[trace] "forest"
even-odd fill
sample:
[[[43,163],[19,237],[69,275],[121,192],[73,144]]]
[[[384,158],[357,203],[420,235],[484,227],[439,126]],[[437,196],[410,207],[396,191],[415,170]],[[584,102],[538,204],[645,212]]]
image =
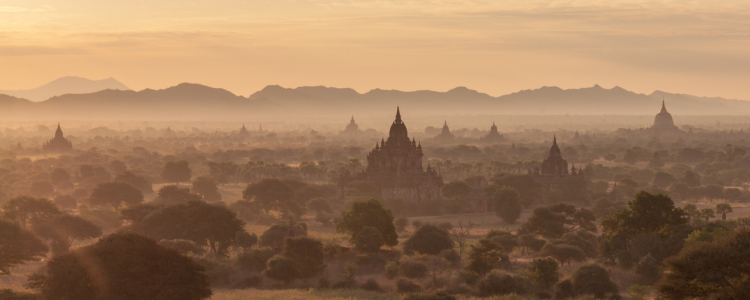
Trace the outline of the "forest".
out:
[[[131,129],[73,128],[68,135],[74,150],[58,153],[41,150],[53,131],[43,125],[4,129],[0,141],[0,191],[0,299],[325,299],[749,299],[750,223],[750,134],[739,128],[727,130],[686,127],[682,134],[656,135],[642,129],[568,131],[532,129],[503,132],[503,142],[489,143],[479,140],[487,131],[465,128],[452,131],[458,138],[447,142],[437,139],[435,127],[418,134],[424,165],[435,169],[443,180],[442,198],[417,201],[382,198],[375,183],[362,180],[341,182],[342,175],[365,172],[370,151],[387,134],[371,129],[354,135],[309,129],[289,130],[213,130],[140,127],[133,125]],[[575,175],[563,177],[553,185],[534,176],[549,154],[554,139]],[[472,203],[486,200],[486,211],[478,211]]]

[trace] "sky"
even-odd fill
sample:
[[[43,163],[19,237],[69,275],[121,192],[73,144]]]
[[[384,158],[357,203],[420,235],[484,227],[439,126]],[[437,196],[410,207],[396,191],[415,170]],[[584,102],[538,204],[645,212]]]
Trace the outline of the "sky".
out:
[[[598,84],[606,88],[617,86],[640,93],[650,93],[656,90],[689,94],[750,100],[750,1],[729,0],[697,1],[649,1],[591,0],[569,1],[503,0],[379,0],[369,1],[335,0],[202,1],[146,0],[113,1],[89,0],[0,0],[0,90],[30,89],[63,76],[77,76],[93,79],[115,78],[134,90],[164,88],[184,82],[200,83],[246,96],[274,83],[285,87],[312,86],[350,87],[362,93],[375,88],[388,89],[445,91],[460,85],[495,96],[545,86],[580,88]]]

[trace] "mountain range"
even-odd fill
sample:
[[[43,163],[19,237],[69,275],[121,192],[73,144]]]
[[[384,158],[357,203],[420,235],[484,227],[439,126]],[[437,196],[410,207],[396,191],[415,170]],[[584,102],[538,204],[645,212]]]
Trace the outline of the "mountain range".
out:
[[[130,88],[113,78],[109,78],[101,80],[92,80],[79,77],[69,76],[67,77],[62,77],[36,88],[27,90],[0,90],[0,94],[3,94],[33,101],[41,101],[46,100],[54,96],[66,94],[80,94],[91,93],[107,89],[120,90],[130,90]]]
[[[636,93],[619,87],[606,89],[599,86],[577,89],[563,89],[556,87],[544,87],[496,97],[463,87],[454,88],[446,92],[426,91],[404,91],[375,89],[365,93],[346,88],[313,87],[284,88],[277,85],[271,85],[247,97],[239,96],[226,90],[197,84],[183,83],[166,89],[133,91],[112,78],[109,83],[119,83],[118,89],[111,88],[89,93],[67,93],[37,102],[10,95],[0,95],[0,117],[6,120],[158,120],[236,120],[308,117],[340,117],[344,115],[375,115],[392,114],[396,106],[412,115],[447,115],[466,114],[499,115],[521,114],[530,115],[562,115],[567,114],[590,115],[653,115],[659,111],[662,100],[666,101],[668,110],[675,115],[750,115],[750,101],[694,96],[656,91],[648,95]],[[53,90],[52,83],[34,90]]]

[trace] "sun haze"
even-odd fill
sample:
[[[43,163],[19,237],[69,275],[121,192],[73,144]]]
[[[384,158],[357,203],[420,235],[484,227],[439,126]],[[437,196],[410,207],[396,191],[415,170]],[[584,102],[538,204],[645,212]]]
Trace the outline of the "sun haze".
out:
[[[657,90],[750,100],[750,1],[481,1],[477,0],[387,1],[307,0],[239,1],[177,1],[9,0],[0,5],[0,65],[5,72],[0,73],[0,90],[29,89],[63,76],[78,76],[95,79],[114,77],[133,89],[164,88],[183,82],[194,82],[227,89],[237,94],[248,95],[270,84],[292,87],[312,85],[350,87],[362,92],[375,88],[407,90],[447,90],[462,85],[495,96],[546,85],[567,88],[589,87],[597,83],[605,87],[621,86],[642,94]]]

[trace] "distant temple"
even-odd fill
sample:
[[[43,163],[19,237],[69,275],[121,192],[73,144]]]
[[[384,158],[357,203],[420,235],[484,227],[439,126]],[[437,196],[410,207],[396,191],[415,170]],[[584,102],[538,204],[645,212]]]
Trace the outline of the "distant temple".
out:
[[[567,167],[568,165],[567,160],[563,159],[559,148],[556,142],[556,137],[553,137],[553,144],[550,150],[549,156],[542,162],[541,171],[541,175],[552,175],[556,176],[565,175],[569,175]]]
[[[425,172],[422,166],[423,153],[421,145],[414,140],[409,141],[407,129],[401,118],[400,112],[397,108],[396,118],[391,127],[388,139],[380,142],[367,156],[368,164],[366,170],[349,179],[340,180],[340,185],[353,180],[362,180],[371,182],[376,186],[382,199],[399,199],[409,201],[417,201],[429,199],[442,199],[442,188],[443,184],[442,177],[428,165]]]
[[[661,132],[666,131],[679,131],[678,127],[674,123],[673,119],[670,113],[668,113],[665,106],[665,102],[663,100],[661,109],[659,113],[655,117],[653,125],[651,128],[652,130]]]
[[[352,115],[350,122],[346,127],[345,130],[341,132],[341,135],[354,136],[359,134],[360,132],[358,125],[356,124],[354,119]]]
[[[244,124],[243,124],[239,132],[239,134],[245,136],[249,134],[249,133]]]
[[[446,120],[442,129],[441,133],[434,138],[437,140],[446,141],[450,141],[454,140],[455,137],[454,136],[450,131],[450,130],[447,124],[447,120]]]
[[[54,138],[44,144],[42,150],[50,152],[66,152],[72,150],[72,143],[68,139],[64,137],[59,122]]]
[[[582,176],[583,169],[579,167],[577,171],[575,166],[571,167],[569,172],[568,163],[563,157],[556,141],[556,137],[553,137],[553,144],[550,150],[549,155],[542,163],[541,170],[537,168],[533,172],[529,169],[529,174],[533,174],[535,178],[547,186],[548,188],[559,183],[560,179],[569,176]]]
[[[493,123],[489,133],[484,137],[480,138],[480,142],[489,143],[496,143],[501,142],[505,140],[503,136],[498,132],[497,127],[493,121]]]

